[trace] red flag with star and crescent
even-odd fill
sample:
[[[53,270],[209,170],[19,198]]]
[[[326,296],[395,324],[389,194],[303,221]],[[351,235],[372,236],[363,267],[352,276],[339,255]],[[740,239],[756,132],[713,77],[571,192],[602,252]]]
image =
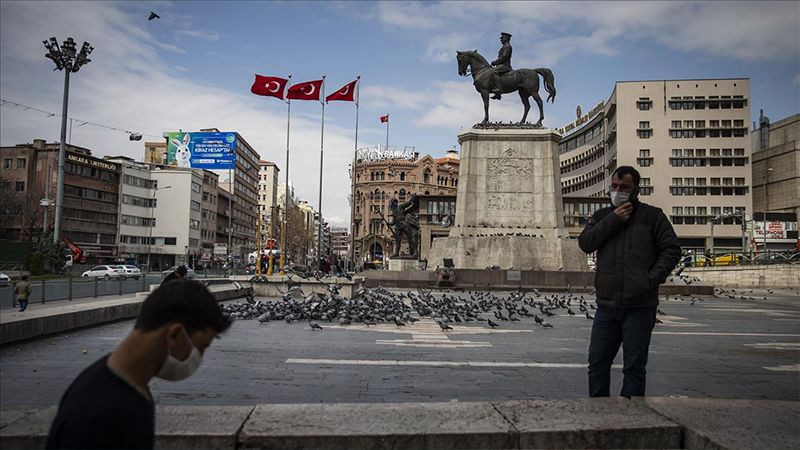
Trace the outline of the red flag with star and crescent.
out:
[[[384,116],[381,116],[380,118],[380,122],[383,123],[388,123],[389,121],[389,116],[388,114]]]
[[[287,99],[304,100],[319,100],[321,95],[321,89],[323,81],[320,79],[296,84],[290,87],[287,94]]]
[[[349,101],[351,102],[355,101],[355,92],[358,80],[354,80],[341,88],[335,92],[326,97],[326,102],[335,101]]]
[[[265,96],[271,96],[280,99],[284,99],[285,87],[288,81],[288,79],[278,77],[264,76],[256,74],[255,76],[255,80],[251,88],[251,92],[256,95]]]

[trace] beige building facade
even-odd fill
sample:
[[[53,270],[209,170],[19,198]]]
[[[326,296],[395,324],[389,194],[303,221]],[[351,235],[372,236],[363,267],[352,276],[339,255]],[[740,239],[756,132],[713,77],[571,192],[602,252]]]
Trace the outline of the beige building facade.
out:
[[[800,114],[795,114],[771,124],[762,111],[758,128],[754,128],[752,135],[753,156],[752,175],[753,182],[754,242],[759,248],[763,248],[765,237],[768,250],[800,250],[800,241],[798,241],[798,216],[800,216]],[[766,212],[767,227],[764,226],[763,212]],[[761,232],[762,228],[769,231],[765,236]]]
[[[277,165],[271,161],[259,160],[258,198],[258,211],[261,217],[261,225],[262,239],[269,236],[269,228],[272,214],[280,214],[272,208],[278,205],[278,191],[279,169]]]
[[[715,249],[742,249],[742,229],[734,214],[752,215],[752,152],[749,132],[750,104],[750,84],[747,78],[730,79],[631,81],[617,82],[609,99],[586,116],[560,130],[564,133],[559,147],[563,197],[566,223],[572,234],[578,233],[594,211],[608,204],[607,191],[611,175],[618,166],[631,165],[642,174],[640,200],[662,209],[671,221],[684,249],[700,250],[711,247],[712,219],[719,217],[713,231]]]
[[[400,203],[410,200],[412,195],[426,195],[455,196],[457,191],[459,166],[460,162],[458,154],[455,150],[448,151],[444,157],[436,158],[426,155],[422,157],[412,150],[407,150],[404,158],[394,157],[390,158],[370,157],[371,152],[367,149],[360,149],[355,167],[355,192],[353,214],[351,225],[355,246],[355,260],[361,262],[382,262],[394,253],[394,237],[388,223],[392,223],[389,204],[392,199],[397,199]],[[401,253],[408,253],[407,245],[404,241]]]

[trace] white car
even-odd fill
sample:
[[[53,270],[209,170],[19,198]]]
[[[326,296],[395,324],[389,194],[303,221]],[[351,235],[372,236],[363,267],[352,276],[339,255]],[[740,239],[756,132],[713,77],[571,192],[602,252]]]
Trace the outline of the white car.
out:
[[[92,268],[86,271],[81,276],[85,278],[94,277],[99,278],[101,277],[106,280],[108,280],[111,278],[124,277],[125,273],[125,269],[118,266],[99,265]]]
[[[11,281],[10,277],[6,274],[4,273],[0,273],[0,287],[5,287],[10,286],[11,282]]]
[[[125,273],[124,278],[132,278],[138,280],[142,275],[141,271],[138,267],[131,265],[121,265],[119,266],[113,266],[115,267],[124,269]]]

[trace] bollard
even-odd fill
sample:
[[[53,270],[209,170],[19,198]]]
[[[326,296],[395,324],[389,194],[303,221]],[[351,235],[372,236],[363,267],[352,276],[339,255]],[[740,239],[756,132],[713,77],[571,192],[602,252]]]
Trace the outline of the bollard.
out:
[[[118,295],[121,296],[122,294],[122,283],[123,277],[119,276],[121,277],[118,277]]]
[[[41,303],[44,304],[45,302],[46,283],[46,280],[42,280],[41,297]]]
[[[73,297],[73,284],[72,286],[73,281],[72,278],[73,278],[71,274],[69,274],[68,279],[68,300],[71,301],[72,301]]]
[[[94,298],[97,298],[98,296],[98,278],[96,277],[94,277]]]

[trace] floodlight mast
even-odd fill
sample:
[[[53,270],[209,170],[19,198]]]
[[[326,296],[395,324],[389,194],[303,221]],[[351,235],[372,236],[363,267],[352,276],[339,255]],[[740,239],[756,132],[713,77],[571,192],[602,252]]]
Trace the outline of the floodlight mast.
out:
[[[60,47],[55,37],[42,41],[48,52],[45,57],[52,60],[56,66],[55,70],[61,70],[65,72],[61,130],[59,148],[58,170],[53,239],[55,243],[61,238],[61,221],[63,206],[65,157],[66,149],[65,144],[66,136],[69,89],[69,76],[71,72],[78,72],[81,67],[92,61],[88,57],[94,49],[88,42],[84,42],[79,53],[76,56],[76,44],[72,37],[67,38]]]

